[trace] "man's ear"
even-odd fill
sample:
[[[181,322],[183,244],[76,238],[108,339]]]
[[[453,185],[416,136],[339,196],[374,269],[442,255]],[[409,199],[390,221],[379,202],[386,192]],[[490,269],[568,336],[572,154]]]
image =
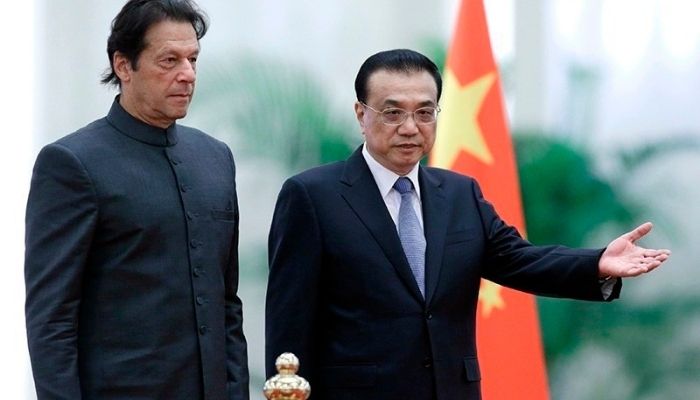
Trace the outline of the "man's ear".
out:
[[[121,82],[129,82],[133,71],[132,64],[130,60],[122,53],[116,50],[113,56],[113,65],[114,71],[117,76]]]
[[[358,121],[363,132],[364,132],[364,123],[365,107],[358,101],[356,101],[354,105],[354,109],[356,116],[357,121]]]

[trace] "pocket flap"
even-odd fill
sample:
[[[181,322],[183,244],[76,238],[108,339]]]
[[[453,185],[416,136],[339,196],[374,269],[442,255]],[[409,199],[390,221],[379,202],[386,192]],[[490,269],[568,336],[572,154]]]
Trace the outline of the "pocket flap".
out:
[[[218,220],[230,221],[234,221],[235,217],[235,211],[225,210],[212,209],[211,214],[213,219]]]
[[[464,364],[466,375],[467,381],[472,382],[481,380],[480,371],[478,360],[476,357],[465,357],[464,360]]]
[[[467,242],[472,240],[478,237],[479,233],[476,229],[465,229],[446,233],[445,245]]]

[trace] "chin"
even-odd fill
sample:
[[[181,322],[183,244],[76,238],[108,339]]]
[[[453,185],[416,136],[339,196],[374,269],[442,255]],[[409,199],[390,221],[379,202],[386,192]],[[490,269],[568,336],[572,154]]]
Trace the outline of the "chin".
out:
[[[170,117],[174,119],[179,119],[184,118],[187,114],[188,109],[183,109],[185,110],[178,110],[170,114]]]

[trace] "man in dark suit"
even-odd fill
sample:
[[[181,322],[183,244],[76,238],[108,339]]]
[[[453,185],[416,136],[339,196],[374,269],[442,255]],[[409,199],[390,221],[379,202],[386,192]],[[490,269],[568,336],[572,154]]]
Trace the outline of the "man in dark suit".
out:
[[[310,380],[313,400],[364,399],[459,400],[480,399],[480,375],[475,342],[475,315],[481,277],[534,294],[590,300],[609,300],[617,297],[621,286],[620,277],[633,276],[652,270],[668,258],[669,251],[644,249],[633,244],[652,228],[648,223],[614,240],[605,250],[570,249],[559,246],[533,246],[499,218],[473,179],[445,170],[420,166],[418,161],[431,150],[435,137],[435,127],[442,82],[436,66],[421,54],[408,50],[393,50],[372,55],[360,68],[355,84],[358,99],[354,109],[366,142],[345,161],[310,169],[286,181],[280,192],[269,237],[270,272],[266,308],[266,351],[267,375],[274,374],[274,359],[280,352],[294,352],[302,362],[299,374]]]
[[[26,324],[37,399],[100,399],[237,400],[249,398],[246,343],[242,330],[242,310],[238,292],[238,213],[234,163],[229,147],[198,130],[176,124],[176,120],[185,116],[194,91],[199,40],[207,30],[206,16],[188,0],[130,0],[114,19],[107,47],[111,66],[102,82],[118,85],[120,90],[107,116],[43,148],[35,163],[26,215]]]

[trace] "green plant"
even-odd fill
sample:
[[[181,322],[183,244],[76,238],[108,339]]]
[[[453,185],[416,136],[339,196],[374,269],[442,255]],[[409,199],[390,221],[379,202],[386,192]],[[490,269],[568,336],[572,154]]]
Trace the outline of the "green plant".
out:
[[[203,76],[198,83],[198,96],[197,109],[206,108],[209,115],[215,116],[217,123],[224,126],[242,143],[244,151],[275,161],[290,171],[296,171],[316,165],[346,158],[359,142],[359,135],[352,135],[357,129],[352,118],[340,116],[331,107],[332,102],[327,98],[323,85],[306,69],[259,56],[240,56],[232,62],[219,62],[220,67]]]

